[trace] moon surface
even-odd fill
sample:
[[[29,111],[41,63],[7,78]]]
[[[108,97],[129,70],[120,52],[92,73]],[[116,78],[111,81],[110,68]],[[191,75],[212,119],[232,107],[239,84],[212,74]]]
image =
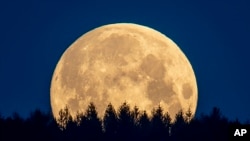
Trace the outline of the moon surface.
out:
[[[113,24],[105,25],[90,31],[78,38],[62,55],[56,67],[52,78],[50,91],[52,111],[55,118],[59,118],[59,110],[64,108],[67,105],[74,119],[76,115],[77,111],[84,113],[90,102],[94,102],[99,116],[102,117],[108,104],[111,103],[116,110],[126,101],[131,108],[136,105],[140,110],[144,110],[149,114],[151,114],[152,109],[160,105],[164,111],[169,113],[171,118],[174,119],[177,112],[182,109],[184,111],[190,108],[192,113],[195,114],[198,98],[197,87],[195,75],[191,65],[187,58],[177,45],[170,39],[161,33],[151,28],[140,25],[128,23]]]

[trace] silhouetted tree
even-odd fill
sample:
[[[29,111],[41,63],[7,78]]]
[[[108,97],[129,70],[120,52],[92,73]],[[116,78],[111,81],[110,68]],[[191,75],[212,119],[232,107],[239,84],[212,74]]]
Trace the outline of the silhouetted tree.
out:
[[[131,133],[132,131],[131,136],[132,136],[134,140],[138,140],[140,139],[139,132],[139,120],[140,112],[138,107],[136,106],[134,106],[133,110],[131,112],[131,116],[133,124],[132,126]]]
[[[96,141],[101,139],[102,137],[102,125],[101,121],[98,117],[98,115],[94,104],[91,102],[88,107],[85,115],[85,118],[83,117],[82,125],[85,126],[86,126],[87,130],[85,130],[87,136],[89,140],[94,140]]]
[[[183,114],[183,111],[181,110],[176,114],[175,119],[175,120],[171,129],[172,131],[172,135],[171,135],[173,140],[184,140],[182,139],[186,138],[185,130],[186,124],[185,118]]]
[[[66,130],[62,131],[64,132],[64,140],[71,141],[76,141],[77,139],[77,125],[76,121],[73,120],[72,115],[71,118],[69,118],[68,122],[67,120]]]
[[[86,137],[89,136],[88,131],[89,133],[88,128],[89,124],[88,121],[89,121],[86,116],[87,113],[83,114],[84,113],[77,112],[76,119],[76,123],[78,127],[76,132],[77,132],[78,139],[79,138],[81,139]]]
[[[50,119],[50,118],[49,114],[42,113],[40,110],[37,109],[33,112],[31,112],[30,117],[26,120],[25,125],[26,123],[26,133],[29,134],[28,138],[25,139],[27,140],[48,140],[49,138],[49,134],[48,130],[47,130]]]
[[[139,134],[141,139],[139,139],[144,141],[147,140],[151,140],[149,139],[150,135],[150,120],[146,112],[147,111],[144,111],[140,114],[138,124],[139,130]]]
[[[63,133],[63,131],[59,128],[58,123],[54,117],[53,116],[51,112],[50,116],[50,120],[47,127],[47,131],[49,132],[49,135],[48,135],[51,141],[54,140],[64,140]]]
[[[60,110],[59,113],[59,118],[57,119],[58,123],[59,126],[61,130],[63,130],[67,128],[67,125],[69,121],[72,121],[72,117],[66,104],[65,108]]]
[[[80,126],[81,123],[83,119],[84,115],[82,112],[77,111],[76,113],[76,117],[75,121],[78,126]]]
[[[131,114],[133,121],[134,125],[137,126],[138,124],[140,112],[138,107],[136,106],[135,105],[131,113]]]
[[[201,118],[202,126],[204,127],[202,131],[203,137],[207,139],[204,140],[228,140],[228,123],[227,119],[223,117],[220,110],[216,107],[215,106],[212,110],[212,111],[209,116],[204,116]]]
[[[118,123],[118,118],[115,110],[111,103],[109,103],[106,109],[103,120],[103,124],[104,128],[105,136],[107,140],[112,140],[110,141],[116,140],[117,133]]]
[[[165,132],[164,130],[165,138],[168,139],[169,139],[169,136],[171,136],[171,132],[172,124],[171,122],[172,120],[168,112],[166,112],[163,117],[163,122],[165,126]]]
[[[188,123],[192,120],[193,114],[190,107],[189,107],[185,114],[185,121]]]
[[[13,117],[8,117],[5,122],[4,131],[4,136],[4,140],[14,140],[18,138],[19,139],[26,139],[26,135],[28,134],[25,134],[25,129],[24,131],[25,127],[24,120],[22,119],[18,113],[15,113],[11,116]],[[14,135],[16,136],[13,136]]]
[[[120,140],[129,140],[131,133],[132,135],[132,130],[130,129],[133,129],[133,119],[130,112],[130,108],[128,104],[125,102],[124,102],[119,109],[118,116],[118,128],[117,130],[119,137]]]
[[[153,109],[152,114],[151,125],[152,125],[151,129],[152,127],[152,135],[156,141],[161,140],[163,140],[165,134],[167,133],[166,130],[163,120],[164,120],[163,111],[162,107],[160,105],[156,108],[158,109]]]

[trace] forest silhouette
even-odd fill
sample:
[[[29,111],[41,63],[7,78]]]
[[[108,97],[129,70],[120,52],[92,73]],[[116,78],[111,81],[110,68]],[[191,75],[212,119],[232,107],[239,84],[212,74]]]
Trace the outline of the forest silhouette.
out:
[[[232,133],[231,127],[239,127],[243,125],[249,125],[249,123],[242,124],[238,120],[230,121],[225,117],[222,114],[218,108],[213,108],[210,114],[192,118],[194,114],[189,110],[186,112],[180,111],[176,114],[175,119],[171,119],[169,113],[163,113],[162,106],[153,109],[150,117],[146,111],[141,111],[137,106],[131,108],[126,102],[121,105],[117,111],[114,108],[111,103],[107,107],[103,117],[99,119],[94,103],[90,103],[85,113],[78,112],[74,120],[72,117],[67,106],[63,109],[60,110],[58,119],[54,119],[51,113],[43,113],[42,111],[38,110],[33,111],[27,119],[23,119],[15,112],[12,117],[4,118],[0,115],[0,141],[18,140],[47,141],[57,140],[66,141],[82,141],[86,140],[95,141],[179,141],[184,140],[201,141],[228,141]]]

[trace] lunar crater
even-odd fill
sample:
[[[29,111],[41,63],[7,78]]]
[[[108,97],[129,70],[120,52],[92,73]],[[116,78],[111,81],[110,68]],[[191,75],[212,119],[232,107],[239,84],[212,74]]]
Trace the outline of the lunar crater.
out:
[[[187,99],[188,99],[192,96],[193,92],[191,85],[188,83],[184,83],[182,87],[182,93],[184,98]]]
[[[160,104],[158,103],[162,100],[166,102],[166,103],[170,103],[170,99],[174,94],[175,96],[175,92],[173,90],[173,84],[169,83],[168,84],[163,81],[165,80],[160,80],[158,81],[152,81],[148,83],[147,90],[147,96],[154,101],[154,104]]]
[[[156,80],[164,78],[165,73],[166,71],[165,67],[162,61],[156,58],[154,55],[150,54],[148,55],[142,60],[141,69],[143,71],[149,76],[154,79]]]

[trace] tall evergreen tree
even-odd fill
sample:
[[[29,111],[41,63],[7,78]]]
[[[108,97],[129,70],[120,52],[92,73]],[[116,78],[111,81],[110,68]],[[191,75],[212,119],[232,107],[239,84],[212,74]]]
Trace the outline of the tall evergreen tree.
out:
[[[90,127],[87,127],[91,125],[89,125],[89,121],[86,116],[86,113],[84,114],[80,112],[77,112],[76,118],[76,122],[77,126],[76,135],[78,139],[82,139],[87,137],[90,136],[89,133],[88,128]]]
[[[117,133],[118,123],[118,118],[115,110],[111,103],[109,103],[106,109],[103,120],[103,125],[106,139],[111,141],[116,140]]]
[[[203,135],[206,139],[207,140],[228,140],[228,123],[227,119],[223,117],[219,108],[215,107],[214,107],[211,112],[210,115],[202,117],[203,129]],[[207,134],[208,132],[210,133],[209,135]]]
[[[98,116],[98,114],[96,110],[95,105],[91,102],[88,107],[86,111],[85,117],[84,121],[81,121],[85,124],[82,125],[86,126],[87,130],[84,131],[87,133],[88,139],[98,141],[96,140],[100,140],[102,137],[102,125],[101,121]],[[84,123],[85,121],[86,123]]]
[[[163,111],[162,107],[160,105],[156,108],[158,109],[153,109],[152,113],[152,117],[151,121],[152,127],[151,126],[152,130],[152,136],[153,136],[155,140],[161,140],[163,139],[165,134],[166,134],[165,131],[165,126],[163,120],[164,120]]]
[[[140,113],[138,124],[139,130],[139,137],[142,139],[140,140],[146,141],[151,139],[149,139],[150,137],[150,120],[147,113],[145,112],[147,111],[142,111],[144,112]]]
[[[66,127],[69,121],[72,121],[72,117],[69,111],[69,109],[67,105],[66,104],[65,108],[60,110],[59,113],[59,118],[57,120],[59,126],[61,130],[67,129],[66,128]]]
[[[19,114],[15,112],[12,116],[13,117],[8,117],[6,120],[6,124],[5,124],[6,126],[4,127],[5,131],[4,137],[5,135],[5,140],[14,140],[18,138],[19,139],[26,139],[27,133],[24,132],[26,132],[25,127],[25,123],[23,118],[21,118]],[[16,136],[13,136],[14,135]]]
[[[166,138],[170,138],[168,137],[172,135],[171,134],[172,122],[171,124],[172,120],[168,112],[164,114],[163,118],[163,122],[165,126],[165,132],[164,130],[165,136]]]
[[[131,113],[131,114],[133,121],[134,125],[137,126],[139,121],[140,112],[138,107],[136,106],[135,105]]]
[[[135,105],[132,111],[131,111],[132,125],[133,123],[131,131],[131,133],[132,131],[131,136],[133,136],[133,139],[136,140],[140,140],[139,131],[139,120],[140,112],[138,107],[136,106]]]
[[[30,135],[28,140],[48,140],[49,138],[49,133],[47,129],[50,121],[50,115],[48,114],[43,113],[39,110],[38,109],[36,110],[30,114],[30,117],[26,120],[25,125],[26,123],[26,128],[27,134],[29,134]]]
[[[80,126],[81,123],[83,119],[84,115],[82,112],[77,111],[76,113],[76,117],[75,121],[78,126]]]
[[[184,136],[186,135],[185,132],[186,123],[184,115],[182,110],[181,110],[176,114],[174,123],[171,129],[172,133],[172,138],[176,140],[182,140],[187,137]]]
[[[131,138],[132,131],[133,127],[133,119],[131,115],[130,106],[125,102],[124,102],[119,109],[118,116],[118,129],[117,131],[120,139],[123,140],[129,140],[129,138]]]
[[[189,107],[185,114],[185,120],[187,123],[191,122],[193,115],[193,114],[190,107]]]

